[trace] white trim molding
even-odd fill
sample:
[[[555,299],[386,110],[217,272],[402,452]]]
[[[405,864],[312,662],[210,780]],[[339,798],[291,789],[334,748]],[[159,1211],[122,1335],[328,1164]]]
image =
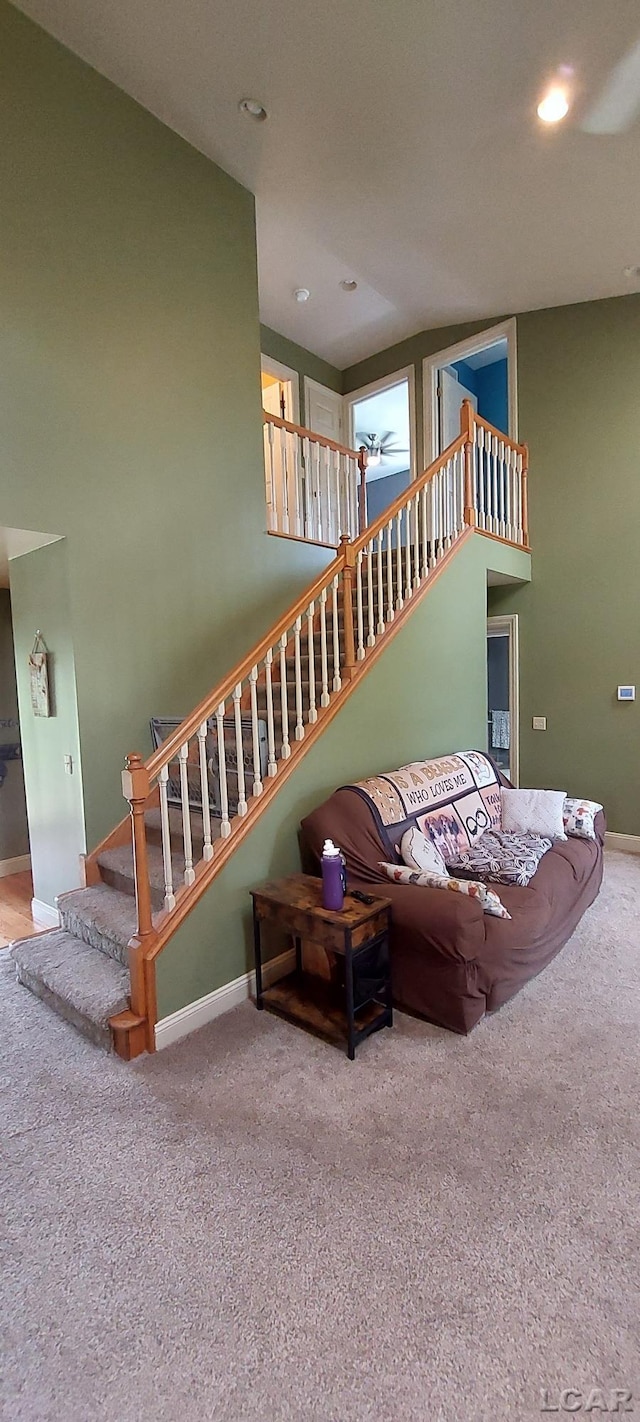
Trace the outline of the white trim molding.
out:
[[[207,1024],[255,995],[255,972],[246,973],[159,1021],[155,1028],[155,1044],[157,1050],[163,1049]],[[263,979],[266,985],[295,968],[295,950],[292,949],[263,964]]]
[[[478,333],[440,351],[435,352],[425,358],[422,363],[423,381],[423,419],[424,461],[426,466],[439,456],[438,401],[438,372],[442,367],[467,358],[503,339],[507,339],[507,354],[509,437],[517,443],[518,437],[517,359],[517,334],[516,317],[511,317],[506,321]]]
[[[31,859],[29,854],[28,854],[0,861],[0,879],[10,876],[14,874],[30,870],[31,866]]]
[[[519,631],[518,614],[506,614],[499,616],[491,616],[487,618],[487,637],[508,636],[509,709],[510,719],[510,757],[509,766],[511,783],[517,788],[519,784],[520,745],[519,740],[520,725],[519,718]],[[489,718],[487,716],[487,736]]]
[[[626,834],[607,831],[605,835],[605,849],[610,849],[637,855],[640,855],[640,836]]]
[[[298,371],[283,364],[267,355],[261,354],[261,372],[272,376],[285,384],[290,384],[291,390],[291,401],[292,407],[287,416],[293,423],[300,424],[300,375]]]
[[[35,897],[31,901],[31,912],[33,920],[43,927],[48,928],[56,928],[60,926],[60,917],[58,909],[53,907],[47,903]]]
[[[410,439],[410,463],[411,479],[418,478],[417,457],[416,379],[415,365],[411,364],[388,375],[379,378],[356,390],[350,391],[343,397],[347,415],[346,441],[349,447],[355,447],[355,426],[353,420],[353,408],[355,404],[370,396],[405,382],[408,382]]]

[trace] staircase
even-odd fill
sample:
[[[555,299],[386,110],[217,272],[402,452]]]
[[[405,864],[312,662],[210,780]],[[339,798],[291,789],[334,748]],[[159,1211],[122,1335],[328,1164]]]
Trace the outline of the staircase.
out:
[[[478,417],[465,401],[460,437],[381,516],[354,539],[343,533],[337,556],[267,636],[161,745],[145,763],[136,753],[127,758],[122,787],[131,812],[85,861],[85,887],[59,897],[60,927],[11,945],[18,979],[94,1042],[128,1059],[155,1047],[155,964],[158,956],[306,752],[473,530],[528,548],[526,446],[514,444]]]

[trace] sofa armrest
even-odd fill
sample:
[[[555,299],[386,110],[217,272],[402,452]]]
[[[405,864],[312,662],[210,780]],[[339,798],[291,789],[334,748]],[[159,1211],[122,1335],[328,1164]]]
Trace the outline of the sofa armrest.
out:
[[[477,900],[453,891],[407,884],[395,884],[388,881],[383,889],[382,884],[377,891],[390,898],[392,906],[392,940],[399,936],[417,952],[435,952],[448,962],[475,961],[485,942],[487,920]]]

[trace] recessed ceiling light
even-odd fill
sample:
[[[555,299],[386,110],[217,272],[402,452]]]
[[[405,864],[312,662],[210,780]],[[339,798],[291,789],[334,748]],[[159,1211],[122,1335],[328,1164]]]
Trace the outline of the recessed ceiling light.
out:
[[[352,292],[356,290],[358,285],[357,281],[354,279],[344,279],[339,283],[342,289],[347,292]]]
[[[267,116],[267,112],[263,105],[258,101],[250,98],[245,98],[240,101],[238,106],[241,113],[245,116],[259,122],[266,120]]]
[[[640,265],[629,265],[624,267],[622,275],[629,280],[640,280]]]
[[[310,297],[310,291],[305,288],[299,288],[294,290],[293,294],[297,303],[302,304],[306,303]]]
[[[566,87],[555,83],[548,90],[538,105],[537,110],[538,117],[544,122],[550,124],[556,123],[566,116],[569,110],[569,100]]]

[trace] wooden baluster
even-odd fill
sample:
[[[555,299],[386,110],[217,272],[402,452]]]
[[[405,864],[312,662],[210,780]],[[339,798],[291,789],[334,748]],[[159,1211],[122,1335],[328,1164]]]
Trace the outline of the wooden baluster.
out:
[[[402,551],[402,518],[401,514],[397,514],[395,518],[396,532],[396,600],[395,605],[397,610],[401,610],[403,606],[403,574]]]
[[[528,449],[525,445],[522,457],[521,490],[522,506],[522,541],[525,548],[529,548],[530,544],[529,539],[528,493]]]
[[[301,665],[301,634],[302,620],[299,616],[295,621],[294,628],[295,683],[296,705],[296,716],[295,737],[296,741],[304,740],[303,699]]]
[[[477,521],[473,493],[473,460],[474,426],[475,425],[473,408],[469,400],[464,400],[461,409],[461,432],[465,437],[465,482],[464,505],[464,520],[466,525],[475,526]]]
[[[326,612],[327,590],[323,589],[320,595],[320,625],[321,647],[321,694],[320,703],[323,708],[329,705],[330,699],[328,688],[328,662],[327,639]]]
[[[237,683],[233,692],[235,737],[236,743],[237,777],[238,803],[237,813],[241,818],[246,816],[248,808],[246,794],[243,735],[241,711],[242,683]]]
[[[218,756],[221,814],[221,838],[225,839],[231,835],[231,827],[229,815],[228,788],[226,766],[226,752],[224,736],[224,725],[225,703],[221,702],[218,706],[215,713]]]
[[[309,677],[309,702],[308,720],[311,725],[317,721],[317,715],[315,681],[314,616],[314,602],[310,603],[307,613],[307,622]]]
[[[357,614],[357,633],[356,654],[357,660],[363,660],[365,655],[364,638],[363,599],[362,574],[362,567],[363,555],[362,550],[358,550],[356,565],[356,592]]]
[[[332,627],[333,649],[333,667],[334,671],[333,682],[333,692],[340,691],[342,685],[340,667],[339,617],[338,606],[338,595],[339,579],[337,573],[331,583],[332,599]]]
[[[286,632],[281,635],[280,642],[280,689],[282,736],[281,757],[284,761],[291,756],[291,749],[289,739],[288,683],[287,682],[286,653],[288,638]]]
[[[187,742],[180,747],[179,756],[181,803],[185,867],[184,872],[184,883],[188,887],[195,882],[195,872],[193,864],[193,856],[189,794],[188,771],[189,743]]]
[[[354,549],[347,535],[343,535],[341,539],[341,547],[344,559],[342,574],[342,600],[344,631],[344,646],[343,679],[349,682],[352,678],[354,673],[356,660],[353,613],[353,594],[355,565],[354,561],[355,557]]]
[[[171,851],[171,838],[168,799],[168,791],[169,769],[168,765],[163,765],[159,772],[159,786],[162,848],[165,891],[164,896],[164,910],[171,911],[175,906],[176,902],[173,883],[173,871]]]
[[[384,530],[380,530],[378,537],[377,562],[377,580],[378,602],[377,634],[379,635],[384,632],[385,628],[384,611],[384,592],[383,569],[383,552]]]
[[[386,527],[387,541],[387,622],[391,623],[394,619],[395,614],[393,584],[393,560],[392,537],[392,520],[390,520]]]
[[[375,623],[374,608],[373,575],[372,561],[373,551],[373,542],[370,542],[365,551],[367,560],[367,596],[368,626],[367,645],[371,646],[375,645]]]
[[[137,937],[142,940],[153,933],[145,820],[144,819],[145,807],[150,791],[149,774],[145,765],[138,753],[133,753],[127,757],[122,775],[122,788],[124,797],[130,804],[132,831],[133,862],[137,916]]]
[[[412,500],[410,499],[405,507],[404,521],[405,525],[405,580],[406,596],[408,600],[412,595],[413,590],[412,585],[411,551],[411,524]]]
[[[278,769],[275,748],[274,714],[272,677],[273,649],[269,648],[265,658],[267,717],[268,755],[267,773],[269,778],[275,778]]]
[[[367,452],[365,446],[361,446],[358,455],[359,482],[358,495],[358,509],[359,531],[361,534],[367,526],[367,503],[366,484]]]
[[[208,862],[213,858],[213,849],[211,829],[210,807],[206,742],[208,730],[208,724],[206,719],[199,727],[197,732],[199,759],[202,809],[203,825],[203,861]]]
[[[259,797],[263,792],[259,729],[259,723],[257,699],[258,668],[256,664],[250,671],[250,691],[253,759],[253,766],[254,776],[252,792],[254,797]]]

